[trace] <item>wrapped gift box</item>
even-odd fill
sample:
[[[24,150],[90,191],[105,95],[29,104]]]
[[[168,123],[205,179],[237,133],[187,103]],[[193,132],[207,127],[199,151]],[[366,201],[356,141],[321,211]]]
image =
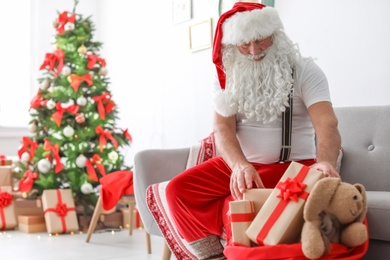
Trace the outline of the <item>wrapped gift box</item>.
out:
[[[260,210],[271,193],[272,193],[273,189],[259,188],[253,188],[255,189],[250,189],[245,191],[243,195],[243,200],[253,201],[254,211],[256,215]]]
[[[10,186],[0,186],[0,230],[12,229],[16,227],[17,223],[15,215],[13,198],[12,193],[12,187]]]
[[[123,223],[123,215],[121,211],[115,211],[115,212],[108,214],[103,214],[100,216],[100,220],[103,224],[104,228],[121,228]]]
[[[23,232],[26,233],[34,233],[45,232],[47,231],[46,226],[45,220],[43,215],[19,215],[18,218],[18,229]]]
[[[44,190],[42,197],[42,202],[47,231],[49,233],[65,233],[79,230],[79,228],[76,211],[75,210],[74,200],[70,189],[54,189],[52,190]]]
[[[245,232],[251,223],[255,216],[253,201],[241,200],[239,201],[233,201],[229,202],[229,211],[231,223],[232,235],[232,241],[237,244],[241,245],[250,246],[251,242],[249,238]]]
[[[1,165],[0,168],[0,186],[13,186],[12,169],[11,165],[4,165],[6,166]]]
[[[12,164],[12,160],[8,158],[4,155],[0,155],[0,166],[10,165]]]
[[[123,224],[122,224],[124,228],[129,228],[130,226],[130,209],[126,207],[127,208],[120,208],[121,211],[123,216]],[[133,213],[133,228],[143,228],[139,213],[137,209],[134,209]]]
[[[277,185],[273,190],[261,209],[258,213],[246,232],[249,238],[255,243],[262,245],[288,244],[297,242],[303,225],[303,207],[309,193],[317,181],[323,177],[323,173],[316,170],[295,162],[292,162],[282,177]]]
[[[19,215],[39,215],[43,216],[43,211],[42,202],[40,198],[38,199],[28,199],[18,198],[14,200],[15,214],[17,219]]]

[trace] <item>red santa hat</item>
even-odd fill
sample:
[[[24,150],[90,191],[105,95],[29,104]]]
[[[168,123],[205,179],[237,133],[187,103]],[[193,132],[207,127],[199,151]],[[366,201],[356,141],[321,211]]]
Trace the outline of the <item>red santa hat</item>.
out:
[[[222,61],[222,45],[226,45],[231,44],[235,45],[252,41],[252,40],[265,38],[273,34],[277,30],[283,29],[283,25],[276,10],[271,7],[267,7],[263,4],[244,2],[237,2],[232,9],[221,15],[218,21],[215,33],[213,47],[213,62],[216,66],[218,76],[221,87],[224,90],[226,78]]]

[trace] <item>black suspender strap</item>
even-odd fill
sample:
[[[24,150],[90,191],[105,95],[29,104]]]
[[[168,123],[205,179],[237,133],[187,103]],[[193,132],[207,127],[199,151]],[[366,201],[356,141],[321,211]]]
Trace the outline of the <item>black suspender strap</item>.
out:
[[[282,114],[282,146],[280,154],[279,162],[282,163],[286,161],[289,158],[291,150],[291,143],[292,125],[293,103],[293,94],[294,90],[292,85],[291,90],[291,91],[289,95],[289,107],[286,107],[286,109]]]

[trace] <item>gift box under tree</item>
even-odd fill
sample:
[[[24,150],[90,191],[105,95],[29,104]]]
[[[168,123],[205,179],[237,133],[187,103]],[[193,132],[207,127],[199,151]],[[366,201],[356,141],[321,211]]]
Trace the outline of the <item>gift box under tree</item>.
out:
[[[12,187],[10,186],[0,186],[0,230],[3,230],[15,228],[17,224],[14,210],[14,206],[12,192]]]
[[[12,175],[12,160],[8,159],[3,155],[0,155],[0,186],[13,186]]]
[[[265,245],[288,244],[298,242],[301,229],[303,225],[303,210],[304,204],[311,190],[316,182],[323,177],[323,173],[316,170],[295,162],[292,162],[289,166],[284,174],[247,230],[246,233],[253,242],[260,245]]]
[[[79,230],[79,227],[76,213],[75,208],[74,200],[70,189],[54,189],[52,190],[44,190],[42,197],[42,202],[47,231],[49,233],[65,233]]]
[[[19,216],[18,217],[18,228],[21,232],[28,233],[32,233],[45,232],[47,231],[46,226],[45,220],[43,215],[21,215]]]

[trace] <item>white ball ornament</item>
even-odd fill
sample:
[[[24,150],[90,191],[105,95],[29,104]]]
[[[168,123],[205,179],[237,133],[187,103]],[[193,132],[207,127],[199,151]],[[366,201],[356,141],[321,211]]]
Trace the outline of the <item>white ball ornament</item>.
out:
[[[115,151],[113,151],[109,153],[108,156],[109,160],[113,162],[117,161],[118,157],[119,157],[117,152]]]
[[[40,85],[40,89],[45,90],[50,86],[50,81],[48,79],[44,79],[41,83]]]
[[[85,183],[81,185],[80,189],[83,194],[89,194],[94,192],[93,186],[89,183]]]
[[[63,132],[64,136],[69,137],[73,136],[74,132],[74,129],[70,126],[69,125],[67,126],[63,129]]]
[[[46,107],[50,110],[54,109],[56,107],[56,103],[52,100],[48,100],[46,104]]]
[[[21,156],[21,160],[23,163],[27,163],[30,159],[30,154],[28,152],[24,152]]]
[[[48,159],[41,159],[38,163],[37,165],[39,172],[43,173],[47,173],[49,172],[51,168],[51,164]]]
[[[86,165],[86,158],[85,156],[81,154],[82,155],[80,155],[77,157],[75,162],[77,167],[82,168],[84,168]]]
[[[64,66],[62,69],[61,73],[64,75],[66,75],[66,76],[71,74],[71,68],[67,66]]]
[[[30,123],[28,126],[28,128],[31,133],[35,133],[37,129],[37,125],[34,123]]]
[[[101,67],[99,71],[99,75],[104,76],[106,76],[108,73],[108,71],[106,67]]]
[[[85,106],[87,103],[87,99],[85,97],[81,96],[82,97],[77,98],[76,103],[80,106]]]
[[[64,27],[65,31],[69,31],[74,30],[75,26],[74,23],[67,22],[69,23],[66,23]]]

